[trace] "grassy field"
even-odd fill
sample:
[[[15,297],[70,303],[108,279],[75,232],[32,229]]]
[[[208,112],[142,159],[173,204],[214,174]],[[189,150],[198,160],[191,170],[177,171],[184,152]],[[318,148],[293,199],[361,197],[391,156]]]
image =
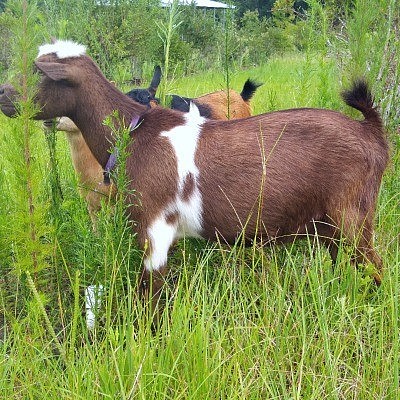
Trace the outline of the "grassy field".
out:
[[[34,297],[26,277],[14,263],[13,232],[13,195],[18,191],[12,179],[17,170],[9,156],[1,159],[0,280],[0,317],[3,326],[0,344],[0,398],[9,399],[341,399],[400,399],[399,376],[400,225],[399,210],[400,137],[394,132],[389,132],[392,149],[392,160],[383,181],[376,219],[376,246],[385,263],[385,275],[381,287],[377,288],[364,269],[355,270],[350,264],[348,248],[341,248],[337,267],[333,269],[327,251],[311,239],[285,247],[244,249],[240,243],[230,249],[213,244],[192,240],[181,241],[171,257],[171,275],[165,293],[165,311],[159,329],[153,333],[134,288],[142,257],[124,223],[105,209],[98,236],[93,235],[84,203],[79,196],[66,142],[61,133],[57,138],[56,153],[63,200],[53,206],[49,199],[54,198],[49,152],[39,122],[34,122],[39,194],[48,208],[49,235],[42,240],[49,249],[47,268],[31,273],[39,296]],[[327,61],[324,67],[298,55],[274,58],[266,66],[231,73],[230,86],[239,91],[248,77],[264,83],[257,91],[252,103],[255,114],[270,110],[303,106],[328,107],[350,112],[340,101],[341,84],[334,63]],[[168,91],[193,96],[226,87],[224,73],[211,73],[173,80]],[[101,281],[106,288],[97,328],[88,334],[83,314],[83,287]],[[11,147],[19,124],[0,115],[2,154],[7,146]],[[57,336],[58,344],[44,322],[42,304]]]

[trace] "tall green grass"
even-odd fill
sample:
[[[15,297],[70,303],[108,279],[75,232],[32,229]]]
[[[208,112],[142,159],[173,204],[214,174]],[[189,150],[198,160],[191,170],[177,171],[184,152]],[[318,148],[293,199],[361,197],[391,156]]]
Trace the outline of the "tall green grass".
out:
[[[171,268],[164,294],[165,309],[160,326],[154,330],[137,295],[136,286],[142,255],[138,250],[119,201],[115,212],[106,203],[99,218],[99,234],[93,233],[85,205],[79,196],[66,142],[61,133],[49,148],[39,122],[30,121],[26,115],[15,122],[0,114],[0,139],[3,144],[0,159],[0,398],[9,399],[347,399],[399,399],[399,285],[400,253],[399,244],[400,220],[399,204],[400,140],[393,130],[389,130],[392,158],[381,189],[376,220],[376,246],[384,261],[385,275],[381,288],[376,288],[365,270],[352,268],[346,247],[340,248],[338,265],[333,270],[327,250],[311,239],[284,247],[244,249],[241,244],[229,247],[187,239],[181,241],[169,258]],[[320,44],[310,47],[303,53],[271,58],[267,64],[246,70],[229,69],[229,87],[240,92],[247,77],[265,83],[257,91],[252,102],[254,114],[292,107],[328,107],[351,113],[340,99],[341,82],[347,72],[333,55]],[[28,285],[25,270],[32,271],[19,236],[26,215],[19,216],[17,207],[26,195],[26,168],[15,144],[27,125],[32,141],[34,197],[44,215],[37,218],[40,229],[39,242],[46,249],[45,264],[32,285]],[[190,97],[227,87],[225,70],[184,77],[176,77],[167,89]],[[87,284],[103,283],[106,288],[95,330],[87,332],[83,311],[83,289]],[[49,171],[55,169],[63,195],[54,214],[50,206],[54,196]],[[24,271],[16,269],[22,251]],[[389,45],[397,49],[389,34]],[[56,158],[51,165],[49,153]]]
[[[317,243],[307,241],[286,247],[245,250],[239,245],[227,248],[192,240],[183,240],[170,258],[171,272],[165,295],[166,308],[158,331],[154,333],[137,296],[135,274],[140,266],[140,254],[136,253],[134,242],[122,233],[115,234],[113,217],[105,215],[103,233],[99,238],[92,234],[85,206],[79,197],[65,142],[61,136],[57,143],[61,184],[64,194],[63,209],[64,219],[57,232],[57,257],[52,261],[62,276],[58,287],[43,292],[53,326],[67,358],[61,358],[53,339],[44,326],[42,314],[35,301],[16,301],[27,294],[8,291],[12,287],[18,290],[19,284],[8,286],[9,276],[2,284],[1,303],[7,324],[0,350],[1,395],[5,398],[122,399],[146,398],[165,399],[244,399],[331,399],[398,398],[400,393],[398,380],[399,324],[399,195],[399,158],[396,152],[382,188],[377,216],[377,246],[386,266],[384,282],[378,290],[362,270],[357,271],[350,265],[346,249],[342,249],[339,265],[333,271],[327,251]],[[299,75],[305,58],[290,56],[274,59],[266,66],[232,74],[232,87],[239,89],[248,76],[269,78],[254,96],[254,108],[259,111],[318,103],[318,92],[310,90],[305,100],[298,95]],[[102,281],[107,287],[96,330],[87,332],[81,310],[83,286]],[[214,78],[214,88],[224,85],[224,76],[209,74],[193,79],[175,81],[191,95],[199,95]],[[3,140],[10,133],[13,122],[0,115]],[[3,188],[11,185],[6,167],[1,182]],[[332,79],[332,97],[339,104],[336,86]],[[40,159],[46,158],[46,144],[43,138]],[[2,206],[11,199],[2,191]],[[40,125],[34,125],[38,138],[42,135]]]
[[[118,310],[107,329],[98,329],[92,339],[88,338],[81,319],[73,359],[64,367],[53,352],[46,336],[36,327],[36,334],[27,331],[21,321],[14,324],[12,333],[2,346],[4,361],[1,365],[3,398],[35,398],[46,393],[46,398],[179,398],[202,399],[233,398],[237,399],[294,398],[318,399],[323,398],[381,398],[396,399],[398,395],[398,279],[399,251],[395,248],[391,258],[393,269],[388,272],[383,287],[376,292],[346,263],[333,274],[324,251],[309,252],[304,248],[300,251],[261,251],[251,260],[240,249],[231,257],[221,257],[221,250],[205,248],[194,261],[181,261],[178,283],[167,291],[167,307],[160,330],[154,335],[144,321],[140,304],[132,301],[136,291],[130,286],[118,296]],[[31,326],[35,317],[34,309],[29,317]],[[67,337],[63,345],[70,344]]]

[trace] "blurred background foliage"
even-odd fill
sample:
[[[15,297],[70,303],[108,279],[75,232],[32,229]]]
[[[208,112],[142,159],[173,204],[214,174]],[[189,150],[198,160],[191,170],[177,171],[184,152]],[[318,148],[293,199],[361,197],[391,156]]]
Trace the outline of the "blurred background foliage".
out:
[[[263,64],[274,54],[303,51],[310,43],[310,38],[320,38],[319,24],[310,23],[311,15],[318,9],[327,26],[327,35],[322,40],[311,40],[315,51],[328,45],[330,51],[337,51],[338,45],[348,41],[353,12],[360,4],[368,7],[365,1],[336,0],[316,1],[271,0],[261,1],[249,0],[243,1],[226,1],[235,8],[227,9],[199,9],[193,4],[179,7],[179,22],[174,30],[171,45],[170,73],[187,74],[222,68],[228,47],[232,67],[243,68]],[[163,64],[165,54],[159,26],[167,21],[170,7],[161,7],[160,0],[38,0],[37,7],[39,12],[37,22],[42,28],[42,38],[44,42],[51,37],[74,40],[86,44],[89,53],[108,77],[121,82],[136,78],[147,78],[151,75],[155,64]],[[13,33],[10,21],[12,12],[6,0],[0,1],[0,77],[8,70],[10,59],[10,38]],[[380,4],[381,12],[378,17],[387,18],[386,6],[389,1],[383,0]],[[393,27],[398,25],[398,15],[391,20]]]

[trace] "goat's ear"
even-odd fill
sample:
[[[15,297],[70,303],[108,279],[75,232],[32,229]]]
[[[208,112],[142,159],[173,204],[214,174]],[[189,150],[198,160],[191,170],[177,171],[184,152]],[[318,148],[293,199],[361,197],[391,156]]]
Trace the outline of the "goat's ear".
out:
[[[65,80],[73,83],[75,74],[72,73],[72,67],[68,65],[54,62],[49,62],[35,61],[36,67],[45,75],[51,79],[55,81]]]
[[[152,96],[154,97],[155,95],[161,80],[161,77],[162,75],[160,66],[157,65],[154,70],[154,72],[152,80],[148,89]]]

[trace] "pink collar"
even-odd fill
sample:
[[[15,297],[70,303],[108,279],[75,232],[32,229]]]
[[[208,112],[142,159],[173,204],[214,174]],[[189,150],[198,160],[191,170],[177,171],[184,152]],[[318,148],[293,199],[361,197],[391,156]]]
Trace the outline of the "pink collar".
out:
[[[109,185],[110,185],[111,181],[110,176],[116,165],[118,156],[118,148],[114,147],[112,153],[111,151],[110,155],[103,172],[103,178],[104,184]],[[131,122],[129,126],[131,132],[136,129],[140,124],[142,120],[140,115],[135,115],[134,117],[133,115]]]

